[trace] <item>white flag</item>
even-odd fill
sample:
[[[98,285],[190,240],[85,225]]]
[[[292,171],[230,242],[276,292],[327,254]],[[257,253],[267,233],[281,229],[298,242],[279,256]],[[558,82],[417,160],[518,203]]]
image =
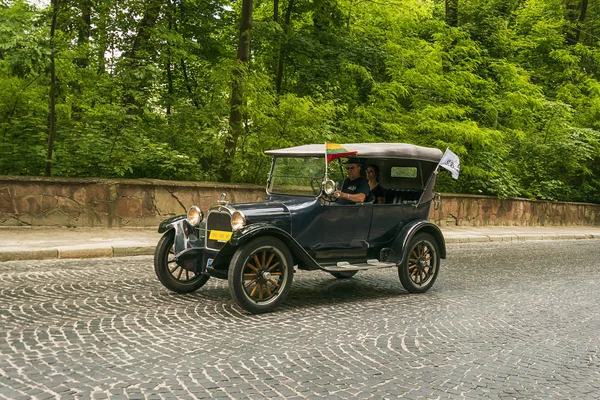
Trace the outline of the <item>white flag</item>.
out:
[[[459,157],[448,148],[447,148],[442,157],[438,165],[450,171],[453,178],[457,180],[459,175],[460,169],[460,162]]]

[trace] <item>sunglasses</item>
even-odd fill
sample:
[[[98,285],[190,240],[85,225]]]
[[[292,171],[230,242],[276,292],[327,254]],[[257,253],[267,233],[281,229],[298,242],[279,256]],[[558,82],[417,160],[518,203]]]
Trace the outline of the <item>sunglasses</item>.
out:
[[[346,166],[346,170],[352,170],[358,167],[352,166]]]

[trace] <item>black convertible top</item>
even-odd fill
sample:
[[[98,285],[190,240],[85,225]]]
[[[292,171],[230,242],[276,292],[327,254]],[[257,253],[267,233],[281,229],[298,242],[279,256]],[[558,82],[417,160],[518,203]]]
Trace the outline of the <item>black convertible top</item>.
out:
[[[421,160],[433,162],[439,162],[442,156],[442,151],[436,148],[432,148],[402,143],[357,143],[353,144],[341,144],[347,151],[357,151],[356,157],[375,158],[399,158]],[[300,157],[325,157],[325,144],[309,144],[274,150],[268,150],[264,154],[275,156]]]

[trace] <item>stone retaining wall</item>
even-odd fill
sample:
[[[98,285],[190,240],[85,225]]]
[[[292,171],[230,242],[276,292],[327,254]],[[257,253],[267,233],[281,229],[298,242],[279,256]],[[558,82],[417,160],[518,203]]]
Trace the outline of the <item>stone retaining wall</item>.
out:
[[[193,204],[199,205],[204,212],[218,200],[223,192],[227,193],[227,199],[231,202],[254,202],[264,200],[266,194],[264,187],[246,185],[148,180],[71,179],[59,178],[15,177],[0,176],[0,226],[56,226],[79,227],[132,227],[158,226],[159,222],[168,217],[183,214]]]
[[[457,194],[441,194],[441,206],[436,210],[431,211],[430,220],[440,226],[484,226],[488,225],[503,226],[600,226],[600,204],[538,201],[518,198],[500,199],[492,197]]]
[[[204,212],[220,198],[221,193],[226,193],[230,203],[263,201],[266,193],[264,187],[252,185],[145,180],[78,179],[0,176],[0,226],[134,227],[146,227],[157,226],[159,222],[168,217],[185,213],[186,209],[193,204],[199,205]],[[600,226],[600,205],[593,204],[545,202],[522,199],[500,199],[489,197],[449,194],[441,194],[441,208],[431,211],[431,220],[441,226],[457,225],[464,226],[502,225],[507,226]]]

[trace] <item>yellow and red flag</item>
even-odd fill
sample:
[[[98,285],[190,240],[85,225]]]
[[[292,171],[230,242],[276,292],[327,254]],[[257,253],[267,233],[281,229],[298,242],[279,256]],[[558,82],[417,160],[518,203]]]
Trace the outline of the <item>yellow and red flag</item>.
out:
[[[326,159],[327,163],[340,158],[344,157],[349,157],[358,153],[357,151],[349,151],[339,144],[333,143],[326,143]]]

